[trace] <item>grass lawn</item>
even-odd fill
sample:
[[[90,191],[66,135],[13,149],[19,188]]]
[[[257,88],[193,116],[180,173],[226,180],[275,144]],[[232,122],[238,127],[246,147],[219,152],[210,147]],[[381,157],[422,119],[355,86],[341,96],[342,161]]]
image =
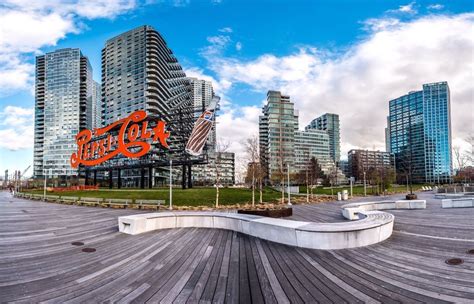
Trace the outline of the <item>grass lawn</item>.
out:
[[[406,185],[393,185],[387,192],[394,193],[407,193],[407,189]],[[331,195],[331,189],[325,187],[319,186],[312,192],[315,194],[322,194]],[[353,187],[353,196],[364,196],[364,189],[363,185],[357,185]],[[337,192],[342,192],[342,190],[348,190],[350,195],[350,185],[345,185],[340,187],[334,187],[333,190],[334,195],[337,195]],[[372,187],[369,185],[367,185],[367,195],[376,195],[376,186]],[[423,185],[413,185],[413,191],[419,191]],[[300,186],[300,193],[302,194],[306,193],[306,186]]]
[[[146,199],[165,200],[168,205],[169,201],[169,189],[161,188],[163,189],[130,189],[110,190],[106,189],[102,190],[80,191],[50,192],[46,193],[50,195],[70,196],[85,197],[110,198],[139,199]],[[216,192],[215,188],[200,188],[184,189],[173,188],[173,205],[180,206],[215,206],[215,202]],[[252,192],[248,189],[242,188],[221,188],[219,192],[219,205],[225,205],[242,204],[251,203]],[[268,188],[263,191],[263,201],[268,203],[276,201],[281,196],[280,192]],[[43,190],[34,190],[29,192],[37,194],[43,194]],[[256,203],[260,196],[256,190]]]

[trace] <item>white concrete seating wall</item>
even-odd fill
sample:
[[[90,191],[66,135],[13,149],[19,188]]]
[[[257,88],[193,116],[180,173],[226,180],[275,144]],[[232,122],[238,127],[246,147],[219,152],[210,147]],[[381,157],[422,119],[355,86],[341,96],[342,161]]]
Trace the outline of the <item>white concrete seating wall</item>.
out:
[[[443,199],[442,202],[442,208],[465,208],[474,207],[474,198],[469,198],[465,197],[467,198],[451,199]]]
[[[398,209],[426,209],[426,200],[399,200],[397,201],[385,201],[371,202],[355,203],[347,204],[342,206],[342,213],[344,217],[350,220],[356,220],[360,218],[360,215],[364,215],[359,211],[366,211]]]
[[[391,209],[415,209],[425,208],[426,202],[421,200],[416,203],[405,201],[398,201],[396,202],[377,202],[371,203],[349,204],[350,212],[346,212],[350,219],[359,219],[358,221],[338,223],[315,223],[271,218],[233,213],[205,212],[172,212],[150,213],[119,217],[119,231],[134,235],[150,231],[162,229],[192,227],[225,229],[242,233],[263,239],[283,244],[305,248],[318,249],[338,249],[358,247],[374,244],[383,241],[392,235],[394,216],[388,213],[375,210]]]

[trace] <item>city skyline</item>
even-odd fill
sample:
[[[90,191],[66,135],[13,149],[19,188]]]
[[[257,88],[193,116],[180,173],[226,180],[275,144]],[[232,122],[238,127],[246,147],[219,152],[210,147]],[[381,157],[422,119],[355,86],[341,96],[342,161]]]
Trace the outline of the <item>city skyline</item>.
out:
[[[206,26],[208,36],[190,39],[179,30],[163,23],[151,22],[145,18],[151,14],[146,10],[156,10],[156,14],[173,16],[186,15],[187,7],[177,7],[170,4],[117,7],[90,12],[78,11],[74,22],[84,21],[88,28],[80,28],[74,33],[68,28],[63,30],[62,36],[49,36],[49,40],[21,42],[8,35],[2,45],[10,46],[9,55],[27,56],[31,53],[44,53],[67,47],[82,49],[85,56],[90,57],[94,72],[94,80],[100,82],[100,52],[107,40],[138,25],[151,24],[162,34],[182,64],[187,76],[212,81],[217,95],[222,96],[217,137],[232,141],[231,150],[241,154],[240,140],[258,133],[258,117],[266,90],[281,90],[290,96],[296,108],[300,109],[301,127],[324,112],[339,113],[341,122],[341,155],[345,156],[350,148],[377,148],[383,151],[385,119],[388,113],[388,101],[418,88],[424,83],[446,81],[450,84],[452,97],[453,144],[469,148],[466,138],[472,131],[472,73],[472,64],[465,55],[474,44],[467,28],[474,25],[474,16],[468,2],[444,3],[442,8],[429,8],[432,2],[391,3],[376,6],[368,12],[355,11],[353,18],[341,25],[350,33],[341,33],[341,29],[336,29],[316,38],[316,34],[304,36],[289,34],[289,44],[285,46],[275,41],[261,49],[253,42],[247,28],[233,20],[218,20]],[[15,60],[1,61],[2,75],[13,76],[0,81],[0,113],[2,120],[0,127],[0,170],[22,170],[33,162],[33,112],[34,98],[31,94],[31,69],[28,60],[15,66]],[[392,46],[395,37],[402,37],[405,48],[414,49],[418,46],[417,38],[428,35],[425,41],[433,42],[431,46],[426,46],[424,59],[412,54],[400,54],[400,47],[387,54],[406,61],[388,63],[390,73],[409,62],[421,69],[403,69],[389,79],[378,78],[379,69],[387,68],[387,64],[377,52],[384,52],[380,41]],[[34,6],[27,8],[8,2],[2,8],[5,18],[16,12],[28,17],[34,11],[33,19],[47,13]],[[223,2],[207,6],[201,2],[198,9],[227,10],[231,4]],[[454,57],[445,42],[454,39],[463,45]],[[283,37],[285,26],[282,28],[268,29],[270,37]],[[315,5],[314,9],[333,12],[334,8]],[[293,19],[286,27],[296,29],[301,25]],[[449,31],[431,34],[427,26]],[[449,70],[444,62],[449,54]],[[323,24],[315,24],[314,29],[321,29]],[[356,67],[365,62],[366,69]],[[355,112],[360,112],[357,119],[353,118]],[[251,17],[249,23],[258,24]],[[257,37],[268,42],[261,34]],[[365,87],[367,92],[358,92]],[[58,9],[59,18],[63,12]],[[237,127],[241,132],[233,132]],[[100,26],[107,23],[107,28]]]

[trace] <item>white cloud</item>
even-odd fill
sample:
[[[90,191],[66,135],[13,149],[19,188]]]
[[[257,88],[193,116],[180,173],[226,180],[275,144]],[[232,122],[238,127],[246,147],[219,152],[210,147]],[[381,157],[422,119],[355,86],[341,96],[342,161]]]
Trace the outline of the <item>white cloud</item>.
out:
[[[176,7],[184,7],[190,4],[190,0],[172,0],[172,5]]]
[[[343,156],[352,147],[384,149],[384,129],[388,112],[388,101],[413,90],[420,90],[423,83],[442,81],[448,81],[451,91],[451,101],[453,138],[455,142],[464,141],[473,131],[474,80],[472,72],[474,68],[472,53],[474,42],[472,31],[474,24],[474,13],[446,16],[426,16],[408,22],[372,19],[372,24],[386,24],[387,26],[372,27],[366,38],[356,43],[343,54],[325,52],[314,48],[304,47],[300,48],[293,54],[279,57],[272,54],[265,54],[253,60],[246,61],[216,55],[209,62],[209,68],[216,72],[218,82],[244,83],[263,93],[270,89],[278,89],[291,96],[300,112],[300,126],[304,127],[310,120],[326,112],[340,113],[341,120]],[[235,111],[225,116],[227,122],[219,127],[225,136],[235,136],[236,128],[232,128],[234,121],[238,122],[242,114]],[[255,120],[251,119],[245,122],[250,123]]]
[[[190,67],[192,68],[185,68],[185,72],[187,76],[188,77],[192,77],[212,82],[213,88],[216,94],[222,97],[226,94],[227,90],[231,87],[231,82],[225,79],[216,80],[214,77],[205,74],[203,70],[195,67]]]
[[[432,4],[426,7],[429,9],[436,10],[440,10],[444,8],[444,5],[440,4]]]
[[[231,41],[230,37],[226,35],[218,35],[216,36],[211,36],[207,37],[207,41],[210,42],[208,46],[202,49],[201,54],[206,57],[210,57],[218,55],[222,53],[222,52],[227,46]]]
[[[135,0],[103,0],[89,1],[83,0],[61,1],[57,0],[39,1],[15,0],[5,0],[0,5],[0,96],[5,96],[14,91],[32,88],[34,68],[33,56],[41,52],[41,48],[49,46],[55,46],[57,42],[72,33],[77,33],[83,28],[82,19],[113,18],[136,7]]]
[[[222,28],[218,30],[219,32],[228,33],[232,33],[233,31],[233,29],[229,27],[225,27],[223,28]]]
[[[417,10],[413,7],[415,6],[415,2],[412,2],[406,5],[403,5],[399,6],[399,8],[395,10],[389,10],[388,12],[402,13],[409,14],[416,14],[417,12]]]
[[[86,19],[107,18],[113,18],[134,8],[136,4],[134,0],[99,0],[93,1],[79,0],[63,1],[55,0],[41,1],[19,0],[5,0],[0,5],[0,96],[5,96],[19,90],[32,90],[34,71],[34,56],[41,52],[41,48],[56,45],[58,41],[73,33],[78,33],[83,27],[82,20]],[[6,105],[0,115],[0,148],[14,151],[33,147],[34,127],[34,114],[32,109]]]
[[[0,148],[16,151],[16,150],[29,148],[33,148],[34,128],[34,108],[25,108],[13,106],[6,106],[0,114]]]
[[[399,19],[395,18],[371,18],[369,19],[368,19],[363,22],[365,31],[366,30],[376,32],[389,29],[394,28],[399,25],[400,21]]]
[[[243,47],[241,42],[237,42],[235,45],[235,49],[238,51],[240,51],[242,48]]]

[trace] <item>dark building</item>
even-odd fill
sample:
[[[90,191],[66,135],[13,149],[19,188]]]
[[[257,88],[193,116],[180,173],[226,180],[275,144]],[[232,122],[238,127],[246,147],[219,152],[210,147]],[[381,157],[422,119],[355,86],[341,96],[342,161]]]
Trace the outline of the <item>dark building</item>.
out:
[[[357,149],[353,149],[348,152],[348,172],[350,175],[350,177],[354,177],[356,181],[364,181],[364,173],[367,174],[371,170],[378,170],[384,168],[393,168],[393,158],[390,153],[386,152],[378,151],[373,151]]]

